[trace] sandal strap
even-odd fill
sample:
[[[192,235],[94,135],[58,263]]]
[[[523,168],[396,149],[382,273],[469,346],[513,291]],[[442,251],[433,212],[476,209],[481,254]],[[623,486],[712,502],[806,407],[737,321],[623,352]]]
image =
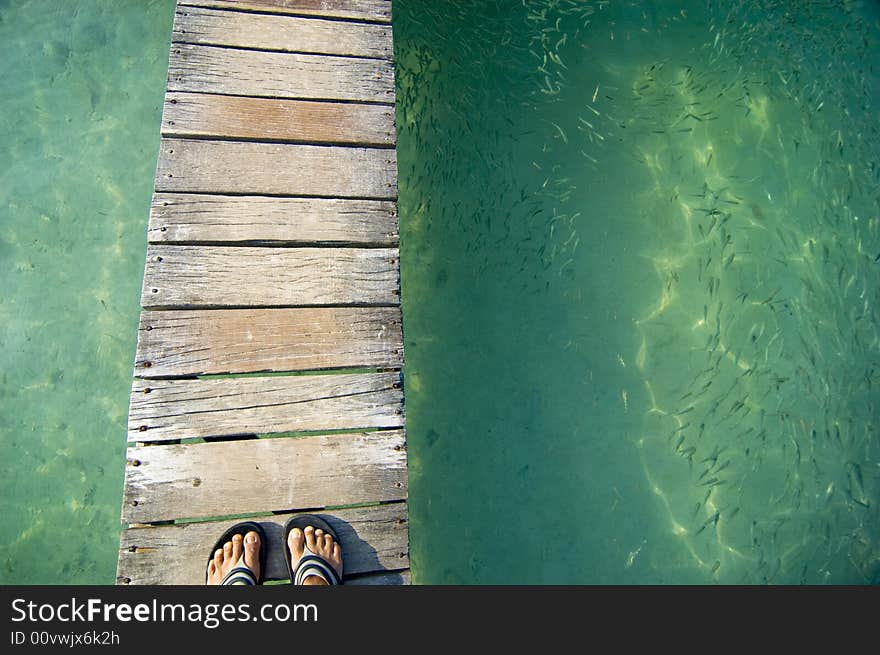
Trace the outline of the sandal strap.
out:
[[[243,567],[237,567],[229,571],[220,584],[223,585],[238,585],[255,586],[257,583],[255,577],[250,569]]]
[[[244,565],[244,555],[242,555],[236,563],[236,565],[224,576],[219,585],[240,585],[253,586],[257,585],[257,579],[252,570]]]
[[[307,577],[315,575],[321,578],[330,585],[340,585],[339,577],[333,567],[323,558],[313,553],[306,546],[305,553],[297,563],[294,577],[293,584],[301,586]]]

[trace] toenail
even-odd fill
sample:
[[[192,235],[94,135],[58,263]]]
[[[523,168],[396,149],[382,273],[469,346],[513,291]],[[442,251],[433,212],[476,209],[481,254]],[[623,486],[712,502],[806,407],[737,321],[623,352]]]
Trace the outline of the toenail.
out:
[[[245,541],[250,544],[256,543],[258,540],[258,534],[255,532],[249,532],[245,537]]]
[[[237,534],[232,537],[233,542],[240,541],[242,541],[243,538],[241,534]]]

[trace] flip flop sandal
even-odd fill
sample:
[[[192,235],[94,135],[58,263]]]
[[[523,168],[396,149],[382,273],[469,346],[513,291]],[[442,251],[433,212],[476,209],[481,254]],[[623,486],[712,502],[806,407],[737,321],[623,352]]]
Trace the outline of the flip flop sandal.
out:
[[[331,564],[321,556],[311,551],[305,543],[303,556],[293,565],[290,560],[288,542],[289,535],[293,528],[298,528],[304,531],[306,526],[311,526],[316,529],[321,529],[325,534],[330,534],[335,542],[341,546],[341,542],[332,527],[325,521],[316,515],[305,514],[292,517],[286,522],[284,534],[284,545],[285,551],[288,555],[285,559],[287,566],[290,580],[292,585],[302,585],[306,577],[314,575],[320,577],[329,585],[341,585],[341,579]]]
[[[208,567],[213,558],[215,552],[219,549],[236,534],[241,534],[243,538],[249,531],[258,532],[260,539],[260,553],[259,557],[260,567],[260,576],[263,576],[266,566],[266,555],[267,541],[263,527],[254,522],[246,521],[234,525],[227,529],[217,541],[211,550],[206,565],[206,584],[208,576]],[[257,585],[260,581],[244,563],[244,551],[234,566],[224,577],[219,584],[224,585],[245,585],[250,586]]]

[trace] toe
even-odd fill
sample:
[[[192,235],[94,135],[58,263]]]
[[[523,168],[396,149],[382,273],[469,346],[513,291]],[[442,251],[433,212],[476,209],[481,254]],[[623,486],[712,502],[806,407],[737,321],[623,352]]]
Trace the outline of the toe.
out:
[[[213,558],[210,559],[207,567],[206,584],[211,585],[217,584],[219,576],[218,573],[218,568]]]
[[[290,551],[292,561],[294,562],[303,556],[305,540],[303,531],[298,528],[293,528],[290,532],[288,538],[288,547]]]
[[[337,575],[341,577],[343,568],[342,557],[342,551],[341,546],[337,543],[333,543],[328,552],[329,554],[328,558],[331,564],[336,571]]]
[[[325,533],[323,543],[324,552],[328,554],[332,552],[332,547],[334,542],[332,536]]]
[[[232,560],[232,542],[230,541],[223,544],[223,553],[224,561]]]
[[[258,532],[252,531],[247,533],[243,540],[244,560],[245,565],[253,571],[259,580],[260,574],[260,538]]]
[[[218,548],[215,552],[214,557],[214,561],[218,569],[222,564],[224,560],[224,552],[222,548]]]
[[[314,552],[316,548],[316,532],[313,526],[306,526],[304,530],[305,540],[306,545],[308,549]]]
[[[238,562],[242,554],[243,550],[243,538],[241,534],[237,534],[232,537],[231,550],[231,558],[233,562]]]

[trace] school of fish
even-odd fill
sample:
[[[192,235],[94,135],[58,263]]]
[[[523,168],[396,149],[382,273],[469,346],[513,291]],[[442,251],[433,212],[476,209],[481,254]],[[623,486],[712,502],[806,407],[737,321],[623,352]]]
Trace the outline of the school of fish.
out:
[[[696,0],[676,4],[619,0],[521,0],[507,2],[437,3],[435,20],[461,22],[439,42],[430,38],[398,46],[398,127],[422,138],[416,164],[401,173],[401,219],[429,236],[432,221],[445,221],[468,235],[467,250],[500,243],[511,271],[533,266],[546,274],[523,283],[523,292],[557,280],[575,279],[580,262],[603,247],[597,236],[597,206],[583,200],[586,188],[611,171],[632,179],[623,206],[632,207],[639,226],[657,237],[631,243],[632,263],[653,271],[646,303],[633,309],[631,349],[614,354],[631,382],[610,396],[628,422],[627,434],[664,526],[681,544],[681,561],[704,572],[707,581],[743,584],[878,583],[880,574],[880,366],[880,128],[875,109],[880,99],[880,23],[872,3],[844,0]],[[475,172],[454,169],[465,149],[494,184],[478,192],[494,196],[504,215],[486,215],[476,201],[443,202],[423,193],[410,205],[406,186],[443,174],[465,187]],[[513,120],[480,91],[481,62],[510,57],[508,84],[524,119]],[[525,190],[513,164],[487,146],[509,132],[532,145],[530,186]],[[626,570],[651,554],[651,540],[641,540],[620,563]],[[436,253],[422,246],[420,264],[426,271],[439,264]],[[477,121],[488,131],[479,146],[467,139]],[[479,279],[481,262],[469,274]]]

